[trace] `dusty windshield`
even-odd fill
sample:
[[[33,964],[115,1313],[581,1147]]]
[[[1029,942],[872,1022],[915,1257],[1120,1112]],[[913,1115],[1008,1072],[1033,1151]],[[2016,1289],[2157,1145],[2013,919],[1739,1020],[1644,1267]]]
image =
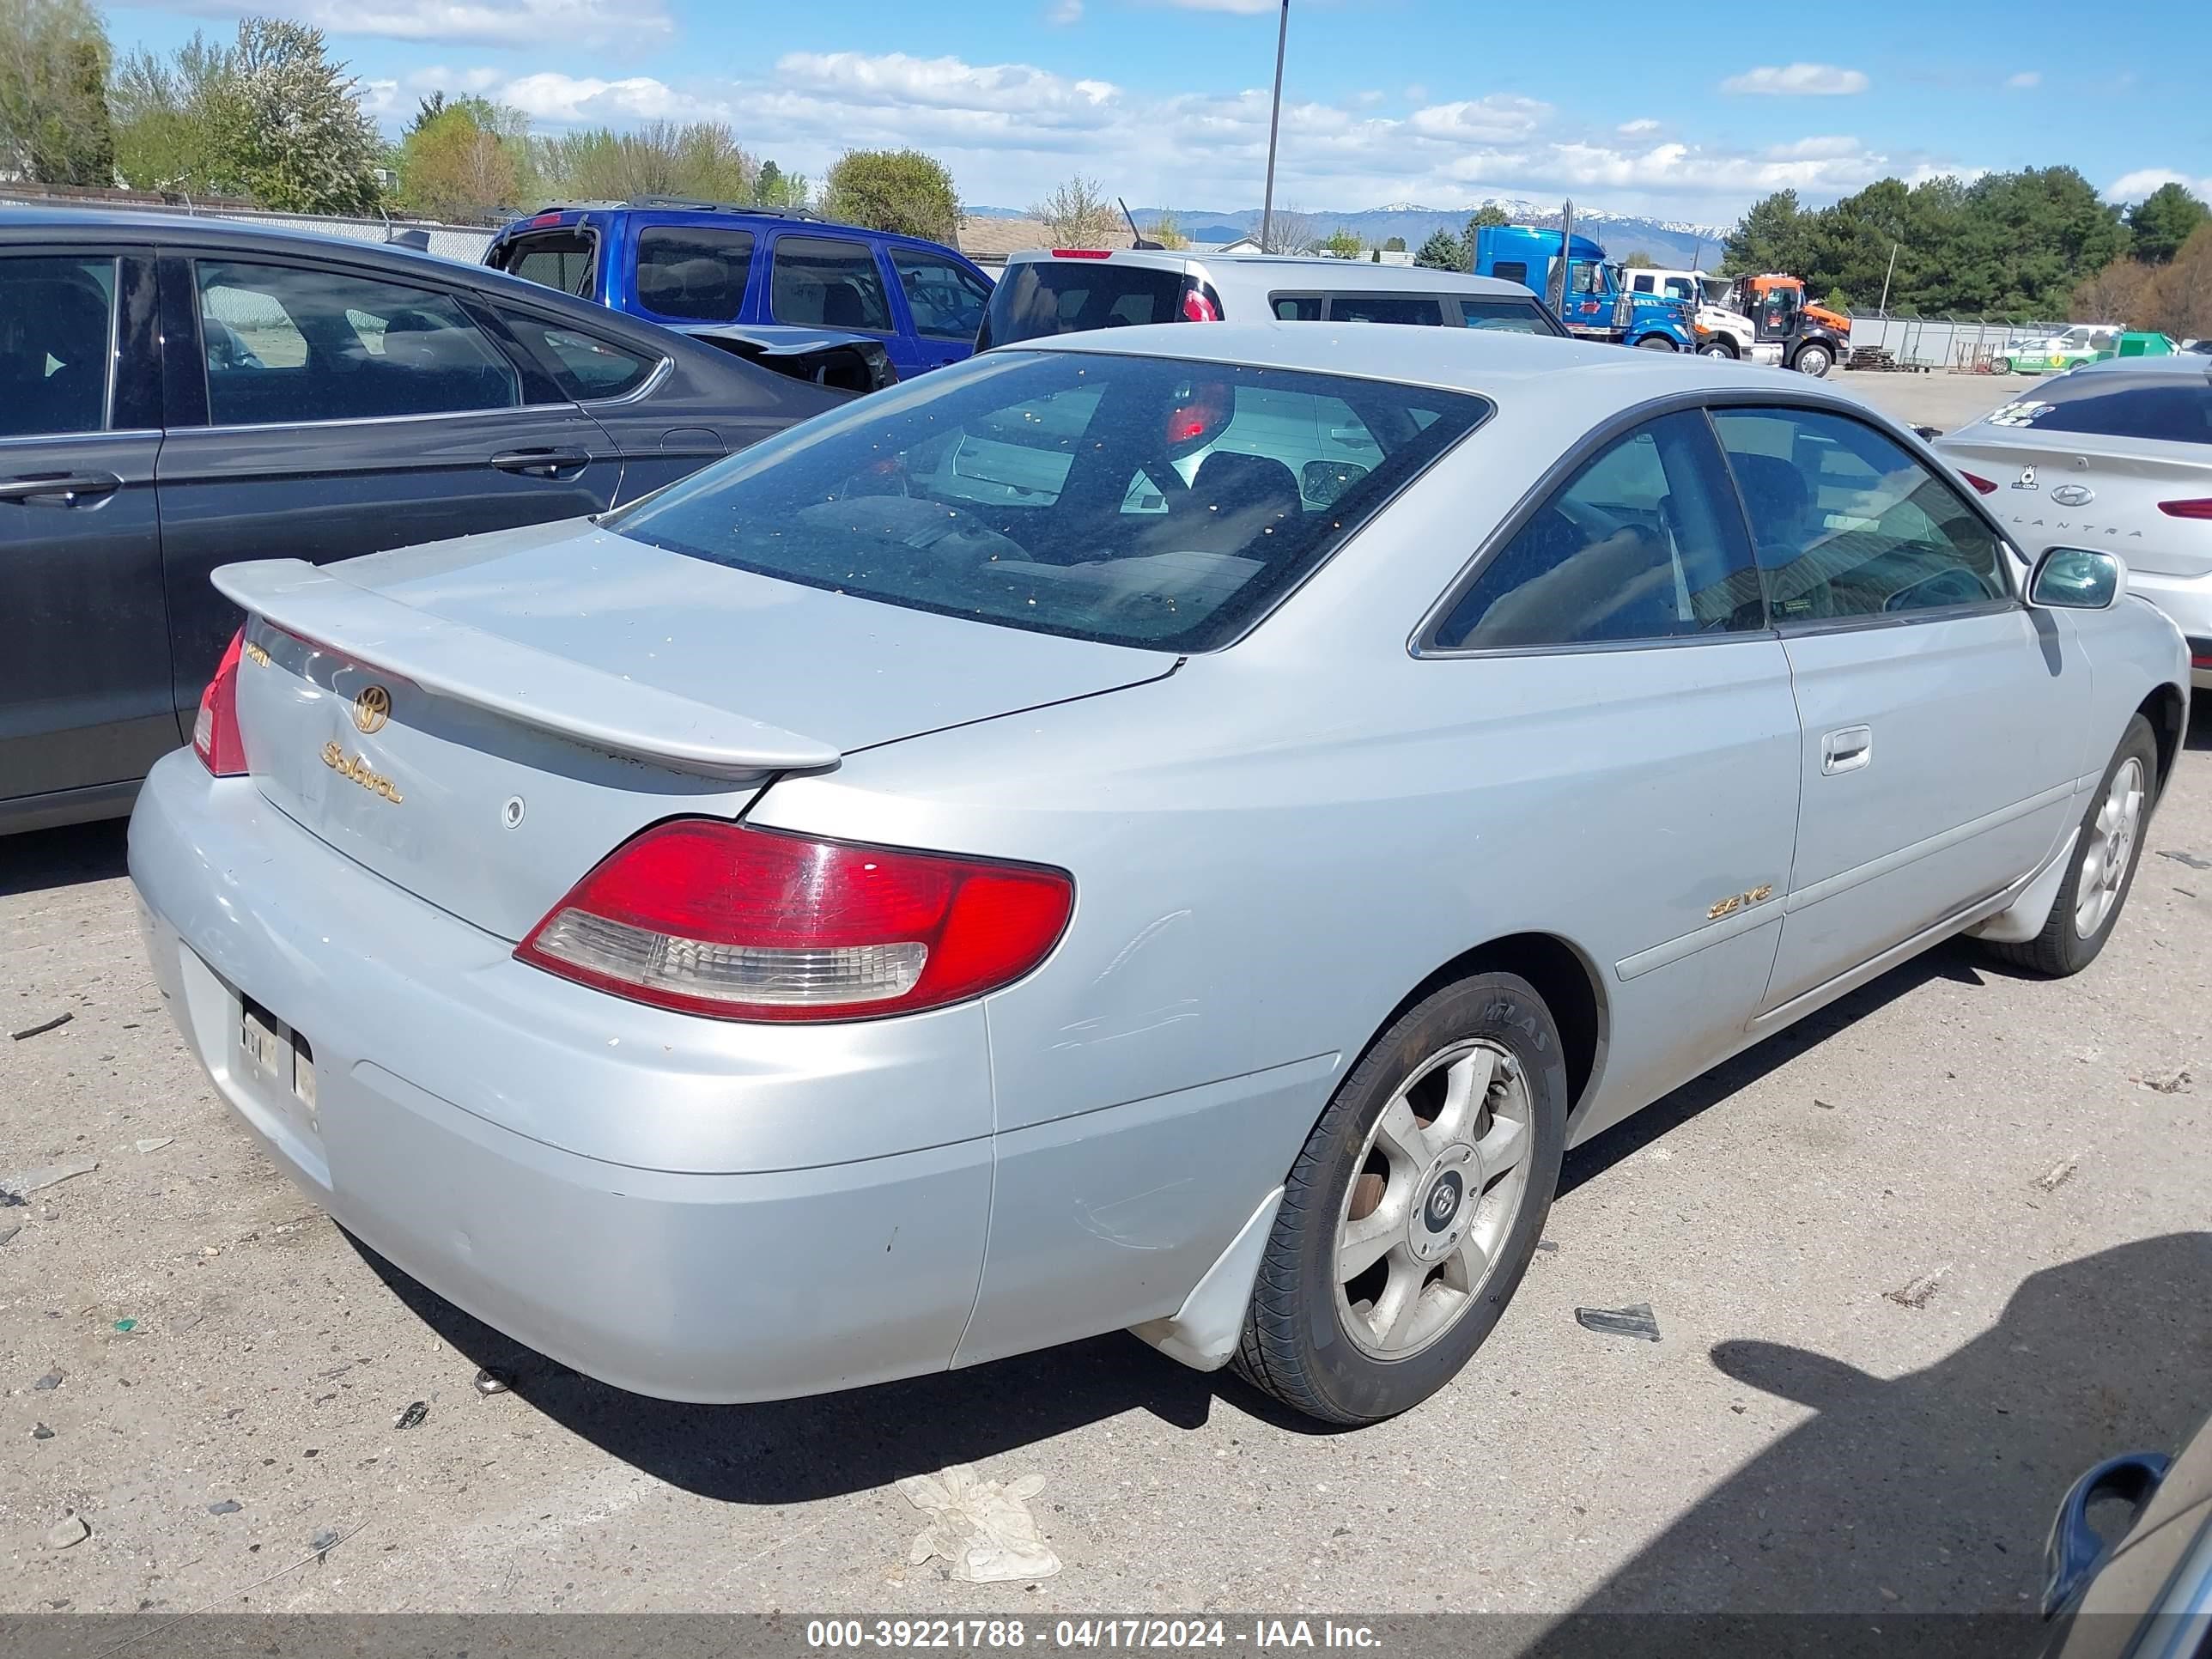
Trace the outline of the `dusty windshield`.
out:
[[[1491,407],[1475,396],[1333,375],[1110,354],[997,351],[803,423],[605,521],[623,535],[694,557],[856,596],[1042,632],[1157,648],[1203,651],[1227,642],[1349,537],[1367,514],[1478,422]]]

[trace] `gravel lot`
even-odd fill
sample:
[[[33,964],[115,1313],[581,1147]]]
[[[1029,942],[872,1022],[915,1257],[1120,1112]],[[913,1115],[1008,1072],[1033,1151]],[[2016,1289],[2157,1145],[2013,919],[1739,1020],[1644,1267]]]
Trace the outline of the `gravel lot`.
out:
[[[1962,945],[1938,950],[1692,1085],[1573,1156],[1550,1239],[1492,1345],[1454,1388],[1405,1419],[1352,1435],[1315,1432],[1228,1379],[1193,1375],[1122,1335],[951,1376],[790,1405],[701,1409],[628,1397],[528,1356],[356,1249],[264,1161],[186,1060],[141,961],[117,824],[0,841],[0,1029],[71,1022],[0,1048],[0,1174],[79,1158],[99,1166],[1,1212],[0,1340],[0,1610],[822,1609],[906,1613],[1195,1609],[2021,1609],[2035,1592],[2051,1507],[2078,1470],[2114,1449],[2175,1444],[2212,1404],[2212,721],[2201,714],[2112,945],[2087,975],[2059,985],[2010,978]],[[963,1462],[997,1480],[1042,1477],[1034,1510],[1066,1570],[1035,1585],[966,1586],[906,1560],[923,1517],[891,1482]],[[1948,427],[1999,401],[2014,382],[1856,374],[1844,384],[1911,417]],[[1573,1308],[1652,1305],[1658,1345],[1583,1331]],[[515,1371],[514,1393],[479,1398],[471,1378],[487,1362]],[[92,1530],[66,1549],[44,1540],[74,1510]]]

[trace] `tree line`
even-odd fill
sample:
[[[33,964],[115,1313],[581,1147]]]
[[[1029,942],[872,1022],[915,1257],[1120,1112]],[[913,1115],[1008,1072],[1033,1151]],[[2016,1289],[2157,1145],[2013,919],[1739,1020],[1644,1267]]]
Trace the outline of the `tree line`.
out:
[[[1871,312],[1886,304],[1890,315],[1965,315],[2004,319],[2118,321],[2185,336],[2208,331],[2197,296],[2207,293],[2212,239],[2191,242],[2207,222],[2207,206],[2179,185],[2166,184],[2129,209],[2106,201],[2077,170],[2063,166],[1985,174],[1970,181],[1947,175],[1911,185],[1887,178],[1830,206],[1808,210],[1792,190],[1774,192],[1753,204],[1725,240],[1723,275],[1780,272],[1799,276],[1832,307]]]
[[[118,58],[89,0],[0,0],[0,174],[46,184],[234,198],[278,211],[342,215],[394,211],[438,220],[490,223],[553,200],[616,200],[662,195],[787,210],[817,205],[826,216],[949,242],[956,236],[961,210],[954,180],[941,162],[914,150],[847,152],[817,183],[749,151],[725,122],[653,122],[628,132],[605,127],[538,134],[521,111],[479,97],[423,98],[397,143],[387,143],[361,106],[359,80],[331,58],[320,30],[283,18],[246,16],[229,40],[198,34],[167,55],[139,48]]]

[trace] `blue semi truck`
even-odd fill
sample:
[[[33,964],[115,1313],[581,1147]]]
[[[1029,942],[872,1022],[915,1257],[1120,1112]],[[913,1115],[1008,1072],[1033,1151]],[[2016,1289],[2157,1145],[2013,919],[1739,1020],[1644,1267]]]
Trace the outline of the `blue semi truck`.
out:
[[[1617,264],[1607,261],[1604,248],[1587,237],[1535,227],[1508,226],[1477,228],[1473,265],[1475,274],[1516,282],[1556,301],[1559,318],[1576,337],[1650,349],[1689,351],[1696,349],[1692,308],[1685,301],[1665,296],[1630,293]],[[1564,290],[1556,286],[1556,267],[1564,246],[1567,266]]]

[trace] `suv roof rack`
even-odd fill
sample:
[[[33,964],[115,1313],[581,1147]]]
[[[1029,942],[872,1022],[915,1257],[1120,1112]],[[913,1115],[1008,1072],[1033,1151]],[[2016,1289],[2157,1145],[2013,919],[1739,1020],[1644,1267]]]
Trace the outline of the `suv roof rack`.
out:
[[[634,209],[735,213],[822,222],[822,215],[805,208],[781,208],[668,195],[646,195],[618,200],[586,200],[549,203],[537,210],[540,213],[589,210]]]

